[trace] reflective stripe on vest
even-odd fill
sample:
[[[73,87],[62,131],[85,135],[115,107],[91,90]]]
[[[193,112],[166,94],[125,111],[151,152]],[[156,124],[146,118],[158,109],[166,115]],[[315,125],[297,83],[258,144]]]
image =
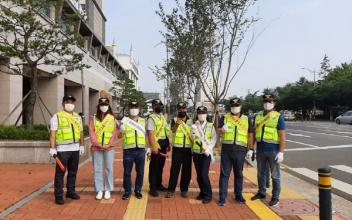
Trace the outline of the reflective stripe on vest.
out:
[[[58,124],[58,128],[56,132],[56,141],[57,145],[76,143],[80,142],[81,124],[81,118],[78,114],[74,112],[71,114],[64,111],[62,111],[57,113]]]
[[[159,149],[160,149],[160,144],[159,146],[158,140],[162,139],[166,139],[167,137],[166,128],[167,124],[165,119],[164,117],[160,115],[160,116],[154,113],[151,115],[150,116],[154,123],[155,128],[154,131],[154,137],[156,141],[156,143]]]
[[[184,125],[179,125],[175,133],[173,133],[173,140],[172,142],[174,147],[182,147],[191,148],[191,142],[190,135],[189,135],[191,130],[192,120],[190,119],[188,119]],[[176,124],[177,119],[175,116],[174,121]],[[183,126],[183,128],[180,127]],[[183,133],[186,132],[186,134]]]
[[[123,136],[123,147],[124,149],[137,148],[135,147],[141,148],[145,148],[145,136],[139,132],[138,132],[133,128],[130,126],[126,124],[125,126],[125,130]],[[138,123],[144,127],[145,127],[145,120],[142,118],[138,118]]]
[[[193,142],[192,149],[193,152],[198,154],[202,153],[202,150],[205,150],[205,146],[202,142],[199,137],[196,137]],[[212,134],[213,127],[213,123],[206,123],[206,125],[203,130],[206,137],[209,141],[211,140],[213,136],[212,137],[213,132]]]
[[[229,129],[223,133],[222,137],[221,139],[223,144],[236,144],[242,146],[247,147],[248,139],[248,130],[249,126],[248,117],[244,115],[237,119],[236,124],[234,118],[230,119],[231,115],[227,113],[224,117],[224,125],[226,124],[227,125]]]
[[[270,112],[267,114],[271,114],[266,119],[264,115],[263,116],[263,111],[259,111],[261,112],[258,112],[255,118],[255,137],[257,142],[259,142],[264,141],[264,142],[277,144],[279,143],[278,124],[280,113],[275,111]]]
[[[115,120],[113,116],[109,114],[107,114],[103,120],[104,121],[99,121],[96,117],[96,115],[94,115],[94,129],[97,140],[99,144],[103,147],[109,147],[108,145],[115,129]]]

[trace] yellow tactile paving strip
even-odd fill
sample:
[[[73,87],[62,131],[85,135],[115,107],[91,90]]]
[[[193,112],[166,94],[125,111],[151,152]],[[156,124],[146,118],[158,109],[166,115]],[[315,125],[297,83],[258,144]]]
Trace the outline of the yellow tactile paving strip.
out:
[[[252,202],[250,198],[255,194],[249,193],[243,193],[243,195],[246,200],[246,204],[260,219],[267,220],[278,220],[283,219],[279,216],[262,202],[262,201],[259,200],[253,201]]]
[[[147,159],[145,163],[144,178],[142,192],[143,198],[138,200],[135,196],[131,196],[123,219],[126,220],[140,220],[145,219],[146,208],[148,200],[148,188],[149,184],[148,180],[149,170],[149,162]]]

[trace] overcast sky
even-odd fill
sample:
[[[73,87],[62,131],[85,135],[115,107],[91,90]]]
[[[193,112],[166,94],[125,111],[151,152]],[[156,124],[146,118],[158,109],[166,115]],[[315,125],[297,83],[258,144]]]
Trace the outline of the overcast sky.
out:
[[[269,87],[274,87],[298,80],[299,76],[304,76],[313,81],[313,74],[300,68],[305,67],[318,71],[324,54],[328,55],[331,61],[331,66],[335,66],[343,62],[352,62],[352,0],[259,0],[253,9],[261,20],[253,27],[257,33],[269,24],[269,26],[256,42],[250,53],[245,66],[234,81],[227,96],[247,94],[248,89],[252,92]],[[159,31],[163,29],[160,19],[155,13],[159,1],[155,0],[104,0],[104,10],[108,20],[106,25],[107,45],[115,39],[117,46],[118,53],[128,53],[132,44],[134,57],[140,62],[140,78],[139,83],[141,91],[162,92],[164,87],[162,82],[157,82],[155,77],[149,68],[155,65],[160,65],[165,58],[165,45],[157,45],[162,39]],[[172,0],[163,0],[164,5],[171,4]]]

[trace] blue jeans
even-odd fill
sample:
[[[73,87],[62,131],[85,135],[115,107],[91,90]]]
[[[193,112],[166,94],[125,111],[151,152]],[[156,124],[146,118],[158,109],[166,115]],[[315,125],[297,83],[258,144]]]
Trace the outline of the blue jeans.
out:
[[[258,171],[257,173],[258,185],[259,191],[257,192],[265,196],[266,192],[266,186],[267,176],[266,167],[269,166],[269,168],[271,175],[273,187],[272,192],[272,197],[275,198],[279,199],[281,189],[280,182],[280,164],[275,161],[275,158],[278,153],[278,151],[257,151],[257,167]]]
[[[114,155],[115,151],[112,149],[113,150],[103,151],[94,151],[93,154],[94,179],[95,183],[95,188],[97,192],[102,191],[112,191],[114,187],[113,170]],[[104,182],[103,179],[103,169],[105,165],[105,180]],[[104,183],[105,181],[105,189],[104,187]]]
[[[141,192],[141,190],[143,183],[144,172],[145,160],[145,153],[146,153],[145,149],[141,148],[135,148],[131,149],[127,149],[123,150],[123,164],[124,170],[123,185],[125,193],[131,193],[131,189],[132,185],[131,180],[131,174],[134,162],[135,164],[136,176],[134,192]]]
[[[246,151],[236,151],[232,150],[230,151],[224,151],[224,149],[221,153],[221,165],[220,170],[221,170],[219,182],[219,193],[220,199],[226,199],[228,191],[228,183],[231,172],[232,168],[233,169],[235,182],[234,187],[235,196],[237,197],[242,196],[243,184],[243,167],[245,159],[246,153]]]

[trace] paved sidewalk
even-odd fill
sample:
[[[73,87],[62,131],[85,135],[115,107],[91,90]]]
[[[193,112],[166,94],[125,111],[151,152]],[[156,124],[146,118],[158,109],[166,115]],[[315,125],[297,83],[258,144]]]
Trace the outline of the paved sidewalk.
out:
[[[67,199],[62,207],[54,204],[53,188],[47,190],[5,218],[7,219],[137,219],[147,219],[151,220],[164,219],[180,219],[184,220],[191,219],[259,219],[318,219],[318,207],[304,198],[304,196],[285,186],[282,187],[281,204],[276,208],[269,208],[267,204],[270,198],[270,189],[268,192],[267,201],[250,201],[250,197],[256,192],[256,170],[248,165],[245,169],[244,195],[247,200],[247,205],[242,205],[233,201],[233,176],[230,177],[229,192],[226,207],[221,207],[217,205],[218,196],[219,162],[212,164],[210,170],[210,176],[214,193],[213,200],[210,204],[205,205],[194,199],[198,194],[195,171],[193,168],[192,181],[190,187],[189,198],[185,199],[180,196],[179,189],[174,197],[169,199],[164,198],[164,192],[157,198],[149,197],[147,193],[148,187],[148,178],[144,179],[143,194],[143,200],[137,200],[133,195],[129,201],[123,201],[121,197],[123,192],[122,185],[123,168],[122,163],[122,150],[118,147],[115,153],[116,157],[114,165],[115,190],[112,195],[112,199],[99,201],[95,200],[92,165],[91,161],[82,166],[78,173],[77,190],[81,197],[80,201],[74,201]],[[12,165],[8,168],[6,164],[0,164],[0,171],[15,170],[9,177],[14,176],[12,184],[1,178],[0,183],[2,187],[0,197],[5,199],[8,203],[1,203],[2,211],[17,200],[22,198],[52,180],[54,169],[52,165],[28,165],[35,176],[28,178],[28,170],[24,169],[22,165]],[[171,161],[168,158],[165,168],[164,185],[167,185]],[[334,219],[348,219],[335,212]],[[21,196],[11,196],[10,189]],[[148,173],[148,166],[146,166],[145,178]],[[134,172],[132,178],[135,178]]]

